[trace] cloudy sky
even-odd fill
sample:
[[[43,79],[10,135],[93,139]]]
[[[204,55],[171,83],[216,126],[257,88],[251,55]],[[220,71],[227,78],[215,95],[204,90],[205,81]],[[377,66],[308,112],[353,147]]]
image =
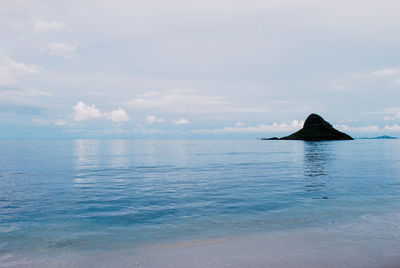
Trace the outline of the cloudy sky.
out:
[[[357,137],[381,134],[400,135],[400,2],[396,0],[369,1],[365,0],[328,1],[298,0],[248,0],[244,1],[226,0],[113,1],[87,0],[74,1],[2,0],[0,6],[0,138],[118,138],[243,137],[250,138],[288,134],[301,127],[304,119],[312,112],[320,114],[339,129]]]

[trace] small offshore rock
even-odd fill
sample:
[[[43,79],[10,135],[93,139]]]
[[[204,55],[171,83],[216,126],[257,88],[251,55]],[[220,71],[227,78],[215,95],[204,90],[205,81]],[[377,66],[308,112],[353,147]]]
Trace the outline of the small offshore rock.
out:
[[[353,138],[347,134],[339,131],[334,128],[331,124],[326,121],[320,116],[314,113],[309,115],[304,123],[303,128],[296,132],[288,136],[280,138],[280,140],[294,140],[315,141],[319,141],[340,140],[353,140]],[[276,139],[275,138],[270,139]]]
[[[270,138],[261,138],[261,140],[279,140],[279,138],[277,137],[274,137]]]

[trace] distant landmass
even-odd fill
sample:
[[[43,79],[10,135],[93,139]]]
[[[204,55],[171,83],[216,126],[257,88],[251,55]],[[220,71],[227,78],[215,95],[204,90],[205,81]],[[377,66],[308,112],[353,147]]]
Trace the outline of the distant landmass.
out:
[[[398,137],[393,137],[385,135],[381,136],[375,137],[363,137],[358,139],[398,139]]]
[[[313,113],[308,116],[304,123],[303,128],[296,132],[288,136],[280,138],[276,137],[270,138],[262,138],[262,140],[295,140],[316,141],[341,140],[353,140],[353,138],[345,133],[339,131],[334,128],[331,124],[326,121],[320,116]]]

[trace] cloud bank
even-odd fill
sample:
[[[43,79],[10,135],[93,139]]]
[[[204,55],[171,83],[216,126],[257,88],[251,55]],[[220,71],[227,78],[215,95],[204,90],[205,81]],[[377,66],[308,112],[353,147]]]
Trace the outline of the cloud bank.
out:
[[[223,128],[211,129],[199,129],[191,131],[194,133],[207,133],[211,134],[234,133],[259,133],[280,132],[295,131],[300,129],[303,127],[304,121],[293,120],[290,122],[284,122],[269,124],[258,124],[255,126],[244,126],[243,123],[237,124],[237,122],[235,126],[228,126]]]
[[[86,121],[88,120],[104,118],[110,120],[114,122],[125,122],[130,120],[130,118],[126,111],[121,108],[116,109],[109,113],[105,113],[101,112],[98,108],[95,107],[95,105],[87,105],[81,101],[74,106],[73,105],[74,115],[73,120],[76,121]]]

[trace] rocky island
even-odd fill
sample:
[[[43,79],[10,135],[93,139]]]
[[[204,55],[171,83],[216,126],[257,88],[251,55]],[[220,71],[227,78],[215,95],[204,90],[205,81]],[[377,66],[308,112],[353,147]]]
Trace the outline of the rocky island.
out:
[[[335,129],[331,124],[326,121],[320,116],[316,114],[310,114],[304,123],[303,128],[296,132],[288,136],[283,137],[279,139],[279,138],[275,137],[271,138],[263,138],[263,140],[294,140],[317,141],[340,140],[353,140],[353,138],[346,134]]]

